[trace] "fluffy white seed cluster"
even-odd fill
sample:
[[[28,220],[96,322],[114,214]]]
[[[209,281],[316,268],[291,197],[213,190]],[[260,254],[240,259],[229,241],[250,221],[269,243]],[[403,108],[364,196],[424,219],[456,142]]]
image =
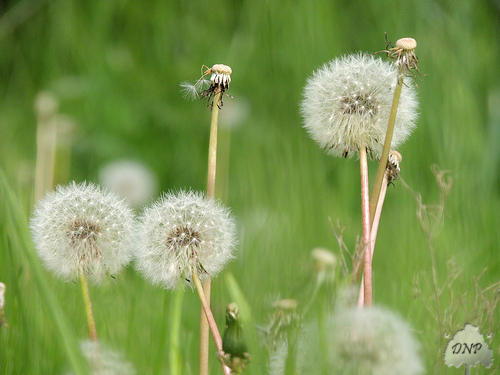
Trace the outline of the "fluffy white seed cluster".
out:
[[[211,199],[207,199],[203,194],[191,191],[181,191],[177,193],[168,193],[149,207],[145,209],[139,220],[136,260],[136,267],[145,277],[155,284],[160,284],[169,289],[173,289],[183,281],[192,281],[192,272],[196,272],[201,279],[215,276],[231,258],[235,243],[235,222],[228,209]]]
[[[125,198],[136,208],[141,207],[149,201],[157,192],[157,180],[152,171],[143,164],[136,161],[128,160],[118,160],[105,165],[99,170],[99,179],[102,185],[106,188],[117,193],[121,197]]]
[[[58,186],[57,191],[48,193],[44,198],[37,203],[30,224],[35,245],[39,255],[46,267],[57,275],[66,280],[75,280],[82,273],[95,283],[101,282],[104,276],[118,273],[122,267],[128,264],[131,258],[131,246],[133,242],[132,232],[134,221],[133,212],[127,204],[115,194],[107,192],[95,185],[83,183],[79,184],[73,183],[66,186]]]
[[[304,98],[301,104],[301,111],[304,118],[304,126],[311,137],[331,155],[348,157],[358,153],[360,147],[365,146],[379,156],[383,146],[395,88],[397,80],[397,72],[392,65],[370,55],[360,53],[335,59],[313,73],[313,76],[308,79],[304,92]],[[415,127],[418,103],[414,87],[409,85],[403,87],[399,104],[392,144],[392,148],[396,148],[404,142]]]
[[[390,311],[376,307],[366,309],[350,308],[341,309],[327,319],[324,332],[317,332],[317,326],[310,326],[299,345],[299,366],[302,374],[308,374],[319,373],[322,364],[333,373],[351,374],[394,375],[410,375],[423,374],[424,370],[420,356],[418,343],[413,336],[410,327],[397,315]],[[324,335],[326,348],[319,349],[320,335]],[[318,357],[321,352],[326,353],[326,358]]]
[[[80,348],[88,363],[90,368],[90,373],[93,375],[135,375],[136,371],[132,364],[126,360],[123,354],[102,345],[102,343],[90,340],[80,342]],[[67,375],[71,375],[73,373],[67,373]]]

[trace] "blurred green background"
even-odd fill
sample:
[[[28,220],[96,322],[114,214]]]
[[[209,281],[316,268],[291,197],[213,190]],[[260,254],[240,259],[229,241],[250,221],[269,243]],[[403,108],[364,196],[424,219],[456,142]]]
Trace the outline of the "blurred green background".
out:
[[[178,188],[205,189],[210,113],[205,102],[189,102],[181,97],[179,83],[198,80],[202,65],[227,64],[233,69],[231,85],[221,115],[217,196],[230,206],[238,220],[239,240],[235,261],[213,283],[213,310],[222,329],[225,306],[235,297],[228,292],[227,275],[231,272],[252,307],[254,323],[265,323],[269,306],[280,297],[302,300],[311,278],[310,251],[317,246],[339,252],[329,219],[346,224],[344,242],[353,251],[361,226],[358,161],[329,157],[310,140],[302,126],[299,104],[307,77],[317,68],[332,58],[357,51],[375,52],[385,49],[384,31],[393,43],[402,36],[416,38],[420,72],[427,74],[418,84],[420,111],[417,130],[400,150],[403,156],[401,177],[430,204],[439,203],[439,189],[430,168],[435,163],[455,179],[446,207],[444,225],[435,242],[437,280],[446,286],[449,260],[453,258],[462,273],[441,295],[442,309],[463,296],[457,316],[446,326],[457,330],[467,323],[485,322],[477,302],[475,279],[487,267],[477,283],[481,290],[500,280],[500,104],[499,33],[500,3],[496,1],[292,1],[165,1],[67,0],[33,1],[3,1],[0,5],[0,166],[28,218],[31,212],[36,150],[36,117],[33,103],[39,91],[48,90],[59,99],[59,111],[74,120],[70,154],[58,153],[57,182],[98,181],[98,171],[105,163],[123,158],[141,161],[156,173],[161,191]],[[374,260],[374,302],[399,312],[415,329],[429,373],[460,374],[465,370],[446,367],[435,353],[446,345],[432,317],[414,293],[413,279],[423,272],[431,276],[429,245],[417,218],[415,198],[398,182],[388,189]],[[5,316],[10,328],[0,327],[0,374],[61,374],[70,367],[51,312],[39,290],[31,264],[16,236],[9,216],[13,206],[1,205],[0,280],[7,285]],[[123,353],[140,374],[169,373],[170,318],[174,294],[148,284],[131,267],[101,287],[92,287],[98,331],[102,342]],[[197,373],[199,302],[195,293],[187,290],[183,299],[179,349],[182,374]],[[79,286],[56,279],[42,271],[76,339],[86,338],[86,328]],[[253,357],[248,374],[266,373],[266,359],[262,347],[250,347]],[[499,332],[494,331],[491,346],[496,363],[500,361]],[[481,334],[498,327],[500,315],[497,310],[491,324],[480,326]],[[435,303],[429,288],[422,291],[430,304]],[[217,361],[212,359],[211,372],[221,371]],[[370,162],[373,183],[377,163]]]

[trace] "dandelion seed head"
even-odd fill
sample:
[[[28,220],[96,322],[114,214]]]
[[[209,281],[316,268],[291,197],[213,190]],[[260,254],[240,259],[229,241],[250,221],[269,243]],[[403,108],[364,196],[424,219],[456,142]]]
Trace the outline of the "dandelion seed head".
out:
[[[91,370],[91,374],[96,375],[135,375],[136,371],[131,363],[125,360],[124,356],[120,353],[105,347],[102,344],[95,341],[85,340],[80,343],[81,350],[88,362]]]
[[[377,155],[381,154],[387,128],[396,82],[397,73],[390,64],[371,56],[360,53],[332,60],[316,71],[307,81],[301,106],[301,111],[304,118],[304,126],[311,137],[330,154],[337,156],[351,156],[359,151],[360,146],[364,145]],[[393,147],[397,147],[405,141],[415,126],[417,106],[416,92],[412,86],[404,86],[401,95],[392,142]]]
[[[207,199],[203,194],[191,191],[181,191],[177,193],[170,192],[145,209],[139,220],[138,239],[136,255],[136,267],[145,277],[155,284],[160,284],[169,289],[173,289],[183,281],[192,281],[192,271],[197,272],[201,280],[217,275],[232,257],[235,241],[235,222],[229,210],[212,199]]]
[[[419,344],[413,336],[410,328],[406,322],[393,312],[376,307],[362,309],[354,308],[342,308],[327,318],[324,332],[317,332],[317,325],[308,327],[299,345],[299,365],[302,374],[319,373],[319,368],[323,360],[332,373],[352,374],[395,375],[410,375],[423,374],[424,370],[420,356]],[[326,341],[326,348],[319,349],[321,334]],[[326,358],[321,359],[318,354],[326,351]]]
[[[73,183],[66,186],[58,186],[56,192],[50,192],[37,203],[30,224],[34,242],[40,257],[47,268],[58,276],[68,281],[77,279],[82,272],[94,282],[99,283],[107,274],[113,275],[119,272],[123,266],[129,263],[131,256],[130,248],[132,243],[133,217],[133,212],[125,202],[116,195],[105,191],[93,184],[84,183],[80,184]]]
[[[134,207],[140,207],[147,203],[157,192],[158,186],[156,177],[152,171],[143,164],[139,162],[128,160],[118,160],[104,165],[99,171],[99,179],[102,186],[116,193],[121,197],[126,199]]]
[[[56,96],[52,93],[48,91],[42,91],[37,94],[35,99],[34,108],[38,118],[42,120],[46,120],[50,118],[56,114],[59,108],[59,101]]]

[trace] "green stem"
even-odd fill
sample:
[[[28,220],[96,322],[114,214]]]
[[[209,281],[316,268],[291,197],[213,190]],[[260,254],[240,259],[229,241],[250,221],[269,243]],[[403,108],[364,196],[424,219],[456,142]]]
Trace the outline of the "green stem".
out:
[[[222,344],[222,339],[218,329],[214,318],[209,305],[206,299],[204,291],[197,273],[193,271],[192,274],[193,281],[199,296],[202,307],[202,310],[204,313],[213,337],[217,351],[219,352],[223,349]],[[222,365],[225,374],[230,375],[231,371],[228,366]]]
[[[90,296],[88,284],[87,280],[82,271],[79,275],[81,285],[86,315],[89,334],[89,337],[94,341],[98,341],[97,333],[93,311],[92,302]]]
[[[405,75],[399,74],[395,90],[390,114],[386,136],[382,153],[380,160],[375,183],[370,203],[370,223],[372,223],[374,218],[379,197],[383,182],[384,175],[386,168],[394,131],[395,123],[399,101],[403,84],[404,76]]]
[[[214,199],[215,189],[216,172],[217,150],[217,137],[219,110],[219,105],[222,96],[222,92],[220,89],[215,93],[212,108],[212,113],[209,146],[208,164],[207,183],[207,199]],[[208,375],[209,341],[209,325],[202,309],[200,316],[200,336],[199,359],[199,375]],[[211,282],[208,278],[204,283],[203,287],[205,298],[209,307],[210,303],[210,298]]]
[[[180,375],[181,373],[180,355],[179,346],[179,337],[182,313],[182,304],[183,300],[184,292],[181,288],[178,288],[175,293],[173,306],[172,307],[171,319],[170,350],[169,356],[170,360],[170,375]]]

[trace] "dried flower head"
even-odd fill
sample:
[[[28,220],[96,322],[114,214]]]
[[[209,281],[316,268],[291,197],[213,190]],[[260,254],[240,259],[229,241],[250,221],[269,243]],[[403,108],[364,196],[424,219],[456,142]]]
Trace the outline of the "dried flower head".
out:
[[[410,328],[406,322],[393,312],[376,307],[364,309],[353,308],[347,309],[341,309],[327,318],[325,330],[321,332],[317,332],[317,325],[308,328],[299,346],[299,365],[302,369],[303,374],[319,373],[322,363],[333,373],[352,374],[367,374],[380,375],[385,374],[403,375],[422,374],[424,370],[419,354],[419,345],[413,336]],[[326,347],[320,348],[321,336],[326,342]],[[326,353],[326,358],[321,358],[319,353]]]
[[[151,199],[157,192],[157,182],[156,177],[151,170],[147,168],[144,164],[135,161],[125,160],[120,160],[104,165],[99,172],[99,180],[104,187],[115,192],[120,196],[127,199],[134,207],[141,207]]]
[[[396,82],[397,73],[390,64],[374,57],[360,53],[333,60],[315,72],[307,81],[301,106],[301,111],[305,122],[304,126],[312,138],[329,153],[335,156],[352,156],[363,146],[379,155],[384,143]],[[415,126],[417,105],[416,93],[413,87],[405,86],[402,90],[392,142],[394,149],[404,142]]]
[[[160,284],[170,289],[174,288],[183,280],[190,282],[192,278],[192,272],[196,272],[201,279],[215,276],[231,258],[235,243],[235,222],[229,210],[212,199],[207,199],[203,194],[190,191],[181,191],[177,194],[169,193],[144,210],[141,216],[138,231],[139,235],[138,239],[136,257],[136,266],[146,278],[155,284]]]
[[[290,334],[297,333],[301,323],[301,319],[297,310],[298,306],[298,302],[293,299],[283,299],[274,303],[272,313],[270,316],[269,323],[265,331],[267,344],[270,350],[273,351],[278,347],[281,342],[286,342]]]
[[[213,106],[213,101],[211,102],[215,94],[221,92],[223,95],[228,90],[231,79],[232,70],[229,66],[222,64],[216,64],[211,68],[204,66],[202,67],[207,69],[203,72],[202,76],[195,84],[191,84],[188,82],[181,83],[181,91],[184,97],[188,99],[204,99],[208,97],[208,101],[209,105]],[[220,108],[223,104],[221,95],[220,103],[216,103]],[[204,78],[211,73],[210,81]]]
[[[106,274],[112,275],[118,273],[122,267],[129,263],[131,256],[132,233],[134,217],[131,209],[124,201],[114,194],[105,191],[93,184],[79,183],[73,183],[66,186],[58,186],[57,191],[48,193],[44,198],[37,203],[30,223],[33,237],[39,255],[47,268],[65,280],[75,280],[82,273],[98,284]]]
[[[402,38],[396,41],[395,47],[392,47],[391,43],[387,42],[387,36],[386,34],[387,50],[380,52],[386,52],[389,58],[395,60],[394,63],[398,70],[399,74],[406,75],[407,71],[413,74],[412,69],[414,69],[420,74],[418,67],[418,58],[415,54],[415,50],[417,46],[417,43],[415,39],[407,37],[408,38]]]

